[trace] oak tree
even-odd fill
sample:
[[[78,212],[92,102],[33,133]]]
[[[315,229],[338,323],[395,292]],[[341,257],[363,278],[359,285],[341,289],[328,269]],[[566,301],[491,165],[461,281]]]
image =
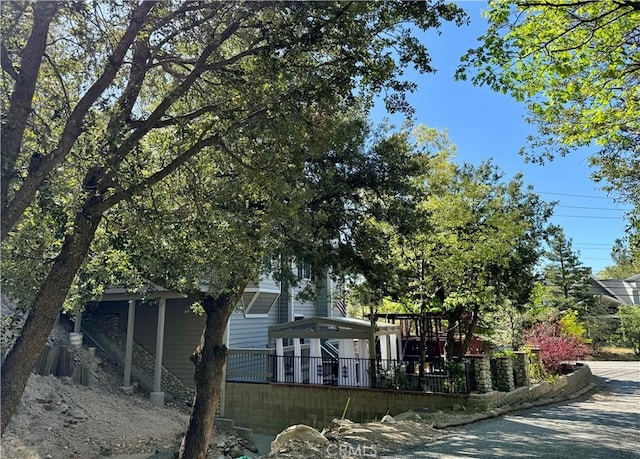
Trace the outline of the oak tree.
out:
[[[3,253],[19,255],[23,247],[30,258],[13,266],[34,266],[31,289],[15,289],[30,312],[20,337],[2,364],[2,431],[14,412],[32,368],[72,284],[96,237],[109,223],[108,214],[146,194],[192,161],[219,161],[239,165],[256,150],[239,148],[237,132],[295,117],[300,112],[331,115],[337,107],[359,103],[369,106],[375,94],[385,92],[389,109],[409,110],[402,95],[414,86],[402,79],[402,68],[411,63],[422,71],[432,71],[426,49],[413,35],[413,30],[439,26],[441,20],[464,21],[460,8],[438,1],[425,3],[367,2],[278,3],[274,2],[126,2],[107,0],[92,4],[52,2],[13,2],[2,4],[2,142],[1,236]],[[222,319],[205,330],[203,356],[218,355],[217,364],[224,360],[221,338],[225,315],[234,304],[234,289],[209,298],[212,316]],[[189,457],[203,457],[209,431],[193,437]],[[2,277],[6,286],[17,286],[16,280]],[[216,406],[207,402],[202,418]]]

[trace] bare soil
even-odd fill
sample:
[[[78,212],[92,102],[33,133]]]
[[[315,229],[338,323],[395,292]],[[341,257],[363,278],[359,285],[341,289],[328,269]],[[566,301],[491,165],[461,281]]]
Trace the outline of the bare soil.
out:
[[[129,396],[119,390],[122,380],[122,371],[112,363],[90,354],[87,347],[75,349],[75,362],[88,366],[90,370],[89,386],[84,386],[67,377],[61,378],[32,374],[24,393],[17,412],[12,418],[2,438],[0,456],[4,459],[86,459],[131,454],[144,454],[151,456],[158,452],[172,451],[176,449],[188,424],[189,412],[184,408],[173,405],[157,407],[148,402],[148,395],[138,391]],[[247,446],[244,442],[222,427],[216,426],[209,456],[216,458],[234,445]],[[63,343],[68,342],[68,331],[60,325],[50,336],[50,342]]]
[[[632,349],[628,348],[613,346],[604,346],[592,353],[591,360],[600,361],[640,361],[640,356],[636,355]]]
[[[119,390],[122,380],[122,370],[112,363],[90,353],[87,347],[75,349],[75,361],[90,368],[89,386],[84,386],[67,377],[63,378],[33,374],[26,388],[18,410],[11,420],[0,445],[0,458],[9,459],[86,459],[132,455],[139,457],[153,457],[157,453],[170,457],[177,447],[188,424],[189,411],[183,407],[168,405],[162,408],[154,406],[148,401],[148,395],[139,391],[129,396]],[[358,424],[348,420],[336,421],[323,432],[329,443],[322,445],[294,440],[267,457],[322,459],[331,456],[344,458],[387,453],[414,445],[428,443],[446,434],[444,430],[433,428],[447,426],[453,421],[473,421],[476,414],[438,411],[421,413],[410,420],[395,420]],[[240,453],[249,457],[256,456],[254,447],[221,426],[216,426],[208,456],[214,458],[235,456]],[[68,330],[60,326],[51,334],[50,341],[60,343],[68,342]]]

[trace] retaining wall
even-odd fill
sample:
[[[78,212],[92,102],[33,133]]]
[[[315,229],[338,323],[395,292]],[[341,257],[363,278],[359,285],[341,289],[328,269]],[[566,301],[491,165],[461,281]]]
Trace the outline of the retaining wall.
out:
[[[225,396],[225,417],[233,419],[237,424],[261,433],[276,434],[292,424],[306,424],[319,429],[328,425],[333,418],[340,418],[349,399],[346,418],[356,422],[366,422],[380,419],[386,414],[394,415],[418,408],[441,410],[452,409],[474,411],[481,411],[533,402],[540,399],[566,397],[588,386],[592,380],[591,370],[585,366],[566,376],[560,377],[552,383],[545,382],[507,392],[494,391],[484,394],[435,394],[405,391],[372,389],[360,389],[318,386],[279,384],[258,384],[234,382],[227,382]]]

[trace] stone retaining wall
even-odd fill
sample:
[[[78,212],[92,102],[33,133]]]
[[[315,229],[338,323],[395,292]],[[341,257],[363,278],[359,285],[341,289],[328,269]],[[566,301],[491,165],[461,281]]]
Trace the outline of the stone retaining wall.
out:
[[[542,382],[526,387],[521,387],[509,392],[499,392],[495,391],[484,394],[470,394],[465,408],[476,411],[485,411],[508,406],[514,406],[543,399],[568,397],[572,394],[584,389],[592,383],[593,377],[591,372],[588,366],[583,366],[572,373],[567,375],[561,376],[551,383],[547,382]]]
[[[279,384],[258,384],[234,382],[226,382],[225,405],[225,416],[233,419],[237,424],[263,433],[274,434],[293,424],[305,424],[318,428],[326,427],[334,417],[341,418],[346,406],[346,417],[356,422],[364,422],[381,419],[385,414],[395,415],[412,409],[425,408],[437,411],[446,409],[474,411],[484,411],[527,403],[554,397],[567,397],[589,386],[592,380],[590,369],[585,366],[569,375],[560,377],[552,383],[541,383],[507,392],[494,391],[483,394],[432,394],[404,391]]]

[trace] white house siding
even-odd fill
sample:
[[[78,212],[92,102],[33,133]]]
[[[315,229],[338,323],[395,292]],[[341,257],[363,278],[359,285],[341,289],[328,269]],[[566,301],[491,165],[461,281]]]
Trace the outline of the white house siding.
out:
[[[299,285],[293,288],[292,297],[292,303],[293,311],[292,316],[290,320],[294,320],[296,316],[304,316],[304,318],[309,318],[317,316],[317,308],[315,302],[312,300],[301,300],[297,295],[308,285],[310,285],[308,281],[302,280]],[[312,283],[310,288],[313,288]]]

